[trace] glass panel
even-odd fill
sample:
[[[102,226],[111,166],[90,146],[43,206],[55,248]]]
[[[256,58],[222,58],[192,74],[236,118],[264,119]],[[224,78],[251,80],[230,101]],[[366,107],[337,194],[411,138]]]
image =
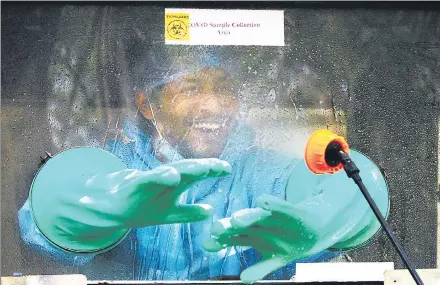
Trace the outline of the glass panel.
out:
[[[440,43],[440,19],[438,11],[381,9],[331,9],[293,8],[285,9],[285,47],[205,46],[165,46],[163,38],[164,6],[116,6],[7,4],[2,7],[2,217],[2,275],[85,273],[90,280],[207,280],[238,277],[243,270],[259,261],[261,254],[249,247],[229,247],[213,254],[204,250],[203,244],[210,236],[211,222],[232,216],[238,210],[258,207],[257,200],[263,194],[270,194],[284,201],[292,174],[303,158],[305,145],[312,132],[318,129],[328,129],[347,138],[351,148],[365,154],[378,166],[388,183],[391,203],[388,220],[417,268],[432,268],[437,264],[438,139]],[[232,175],[204,180],[186,192],[186,203],[206,203],[214,207],[214,218],[201,222],[141,227],[133,231],[115,248],[95,256],[66,253],[49,242],[36,230],[27,201],[33,180],[48,152],[53,155],[77,146],[101,148],[113,153],[131,169],[149,170],[180,159],[217,157],[232,164]],[[366,245],[347,252],[334,251],[334,247],[348,239],[336,238],[338,231],[330,233],[327,226],[321,230],[336,237],[318,252],[299,250],[298,257],[264,278],[286,280],[294,276],[295,262],[394,261],[398,269],[402,263],[384,234],[375,235]],[[119,200],[108,205],[105,219],[97,219],[99,226],[107,230],[106,223],[115,221],[110,214],[128,217],[137,204]],[[332,200],[331,214],[338,208],[342,216],[350,216],[350,205],[343,195]],[[331,239],[323,234],[314,240],[305,238],[306,244],[314,246]],[[311,182],[305,176],[292,179],[293,187]],[[318,188],[305,188],[293,193],[296,199],[305,199],[302,195]],[[336,189],[335,184],[312,180],[326,189]],[[59,215],[65,218],[70,209],[67,205]],[[325,221],[326,213],[323,207],[319,220]],[[93,238],[101,234],[94,225]],[[115,214],[122,207],[127,212]]]

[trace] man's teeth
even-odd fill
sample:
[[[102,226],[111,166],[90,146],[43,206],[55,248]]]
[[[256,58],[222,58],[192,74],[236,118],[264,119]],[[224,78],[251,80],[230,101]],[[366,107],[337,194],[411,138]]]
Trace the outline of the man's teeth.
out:
[[[193,120],[193,128],[204,131],[211,132],[217,132],[226,127],[229,118],[225,118],[221,120],[215,120],[205,121],[205,122],[201,120],[199,121]]]
[[[217,123],[198,123],[194,125],[194,128],[199,130],[203,130],[214,131],[221,130],[219,129],[223,126],[221,124]]]

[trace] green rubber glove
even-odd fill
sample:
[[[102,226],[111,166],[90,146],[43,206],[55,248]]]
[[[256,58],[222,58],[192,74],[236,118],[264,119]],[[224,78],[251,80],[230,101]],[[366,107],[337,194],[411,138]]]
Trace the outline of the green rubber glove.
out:
[[[107,175],[97,176],[87,182],[86,186],[95,189],[102,189],[101,193],[95,193],[94,204],[87,203],[82,205],[84,211],[107,215],[113,223],[106,223],[106,229],[133,228],[165,224],[180,223],[187,223],[201,221],[211,216],[213,208],[206,204],[198,204],[188,205],[179,203],[180,196],[194,183],[206,178],[223,176],[232,172],[229,163],[216,159],[188,159],[168,164],[149,171],[141,171],[129,169]],[[92,230],[87,227],[86,231],[89,235]],[[95,231],[100,232],[104,230],[96,227]]]
[[[194,183],[206,178],[223,176],[231,173],[231,167],[227,162],[216,159],[199,159],[183,160],[165,165],[149,171],[142,171],[131,169],[122,169],[115,171],[120,166],[110,167],[117,158],[102,150],[78,148],[66,151],[49,160],[36,177],[31,192],[31,207],[36,225],[50,242],[62,249],[79,253],[102,252],[108,250],[121,241],[132,228],[165,224],[197,222],[208,218],[212,212],[212,206],[199,204],[188,205],[178,202],[182,194]],[[96,157],[88,163],[80,163],[80,158]]]
[[[286,189],[286,196],[289,201],[268,195],[261,195],[256,202],[256,208],[239,210],[230,217],[215,222],[211,229],[211,238],[204,243],[205,250],[212,252],[219,251],[229,246],[249,246],[259,251],[263,257],[262,261],[244,270],[241,275],[241,280],[246,283],[252,283],[263,278],[270,273],[296,260],[314,255],[328,249],[348,250],[363,245],[380,229],[380,225],[362,194],[355,183],[342,172],[331,175],[315,175],[308,170],[304,162],[300,162],[293,172]],[[369,159],[353,150],[351,156],[361,171],[361,175],[367,188],[377,204],[383,215],[387,215],[389,206],[388,191],[386,183],[378,168]]]

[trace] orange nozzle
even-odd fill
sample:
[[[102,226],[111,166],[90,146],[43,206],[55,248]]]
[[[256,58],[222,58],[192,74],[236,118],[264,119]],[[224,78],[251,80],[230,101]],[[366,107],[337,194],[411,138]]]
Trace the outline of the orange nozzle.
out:
[[[342,163],[340,163],[336,166],[331,166],[327,164],[325,156],[327,147],[330,143],[335,142],[339,144],[341,148],[345,153],[349,154],[349,149],[348,144],[344,138],[333,133],[327,130],[317,130],[312,134],[307,143],[305,153],[305,161],[307,166],[313,173],[318,174],[324,174],[328,173],[332,174],[339,171],[343,169]]]

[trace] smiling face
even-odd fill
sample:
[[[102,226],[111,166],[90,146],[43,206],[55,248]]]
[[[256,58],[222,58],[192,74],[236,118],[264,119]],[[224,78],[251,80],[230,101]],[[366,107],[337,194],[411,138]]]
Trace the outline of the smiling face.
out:
[[[137,93],[137,103],[140,110],[147,119],[153,119],[153,114],[156,126],[165,139],[185,158],[218,157],[225,147],[229,134],[235,125],[238,112],[238,103],[231,78],[225,70],[218,68],[205,68],[197,72],[186,74],[175,80],[166,84],[156,100],[150,100],[151,109],[143,94]]]

